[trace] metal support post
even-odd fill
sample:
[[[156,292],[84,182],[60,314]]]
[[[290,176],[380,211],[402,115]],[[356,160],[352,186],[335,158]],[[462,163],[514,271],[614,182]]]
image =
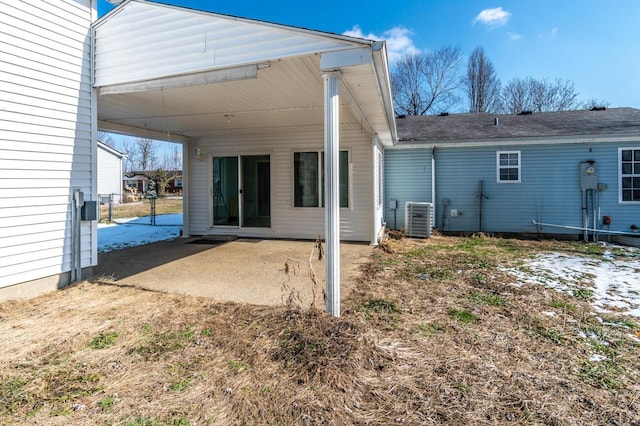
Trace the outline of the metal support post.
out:
[[[325,153],[325,229],[326,251],[326,278],[327,312],[336,317],[340,317],[340,229],[339,204],[339,75],[336,71],[323,75],[324,80],[325,108],[325,121],[324,125],[325,143],[324,149]]]

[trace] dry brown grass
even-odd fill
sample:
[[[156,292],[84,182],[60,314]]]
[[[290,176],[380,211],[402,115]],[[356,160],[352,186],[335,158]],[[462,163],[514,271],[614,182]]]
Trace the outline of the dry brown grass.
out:
[[[148,199],[144,199],[138,202],[114,204],[112,214],[113,219],[149,216],[151,209],[151,201]],[[156,199],[156,214],[165,214],[182,213],[182,208],[183,202],[182,198],[173,197],[171,198],[160,198]],[[108,207],[106,204],[100,206],[100,216],[101,222],[106,222],[108,219]]]
[[[265,424],[297,424],[640,424],[639,345],[629,338],[621,322],[608,326],[598,322],[586,302],[542,287],[515,287],[508,284],[513,279],[497,269],[498,264],[512,264],[531,254],[552,248],[587,253],[593,248],[580,244],[527,242],[486,238],[448,238],[436,236],[428,240],[389,239],[390,253],[378,251],[364,269],[360,284],[344,305],[343,317],[335,319],[317,311],[216,303],[206,299],[150,292],[103,283],[83,283],[37,299],[0,303],[0,424],[228,425]],[[608,341],[609,363],[588,363],[595,344],[577,333],[591,329]],[[624,327],[638,327],[638,323],[626,319]],[[544,316],[542,311],[556,311],[555,317]]]

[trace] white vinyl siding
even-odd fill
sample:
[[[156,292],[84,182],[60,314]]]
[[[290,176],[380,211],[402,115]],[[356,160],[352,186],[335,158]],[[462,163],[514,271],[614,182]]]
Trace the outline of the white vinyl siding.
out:
[[[329,50],[338,50],[352,47],[350,43],[325,36],[321,37],[305,30],[294,30],[277,25],[251,21],[205,12],[175,8],[165,5],[137,2],[129,4],[117,14],[108,17],[96,26],[97,46],[108,46],[109,49],[98,49],[96,53],[96,86],[102,86],[154,79],[176,74],[184,74],[265,61],[301,56]],[[161,50],[150,46],[162,46]]]
[[[92,144],[94,113],[92,108],[91,67],[91,24],[95,14],[93,2],[76,0],[0,0],[0,94],[0,236],[0,288],[68,272],[71,268],[71,190],[78,189],[85,193],[85,200],[91,200],[95,190],[92,172],[95,148]],[[82,222],[82,268],[96,264],[93,223]]]
[[[122,171],[122,161],[121,157],[98,145],[97,156],[98,161],[97,166],[97,172],[98,176],[97,180],[98,184],[98,193],[101,197],[113,194],[113,201],[119,203],[121,200],[123,176]]]
[[[324,137],[322,129],[300,131],[294,128],[274,130],[260,135],[250,134],[222,135],[212,140],[199,140],[193,143],[193,147],[200,146],[206,153],[206,159],[199,161],[196,157],[194,148],[190,150],[189,200],[190,204],[190,233],[194,235],[229,233],[228,229],[211,227],[211,200],[212,188],[210,162],[211,156],[258,155],[270,154],[271,168],[271,229],[240,228],[236,231],[242,236],[297,238],[314,239],[319,235],[324,235],[324,208],[294,208],[293,173],[293,152],[322,152]],[[341,129],[340,138],[340,149],[350,153],[350,191],[349,207],[340,209],[341,223],[341,239],[355,241],[369,241],[371,237],[373,194],[373,174],[371,166],[372,151],[371,136],[363,133],[358,129]]]

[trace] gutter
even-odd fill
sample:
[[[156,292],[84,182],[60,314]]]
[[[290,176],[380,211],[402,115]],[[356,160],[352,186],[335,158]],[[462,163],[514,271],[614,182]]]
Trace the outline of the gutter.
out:
[[[373,69],[378,83],[379,94],[383,101],[383,107],[385,111],[385,116],[387,124],[391,132],[391,144],[395,146],[398,142],[397,130],[394,110],[393,105],[393,97],[391,92],[391,88],[387,55],[386,42],[382,41],[377,41],[372,44]]]
[[[423,149],[435,146],[442,148],[456,148],[475,147],[498,146],[525,146],[556,144],[565,144],[569,145],[574,144],[605,143],[638,143],[638,136],[607,135],[600,137],[587,136],[578,136],[569,137],[508,139],[491,139],[452,141],[417,140],[410,143],[386,148],[389,149]]]

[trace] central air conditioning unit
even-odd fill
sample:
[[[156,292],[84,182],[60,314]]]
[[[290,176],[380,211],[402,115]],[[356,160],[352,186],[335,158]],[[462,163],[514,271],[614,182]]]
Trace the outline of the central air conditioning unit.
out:
[[[432,203],[422,202],[406,202],[405,207],[405,233],[407,236],[418,237],[430,237],[434,226],[434,206]]]

